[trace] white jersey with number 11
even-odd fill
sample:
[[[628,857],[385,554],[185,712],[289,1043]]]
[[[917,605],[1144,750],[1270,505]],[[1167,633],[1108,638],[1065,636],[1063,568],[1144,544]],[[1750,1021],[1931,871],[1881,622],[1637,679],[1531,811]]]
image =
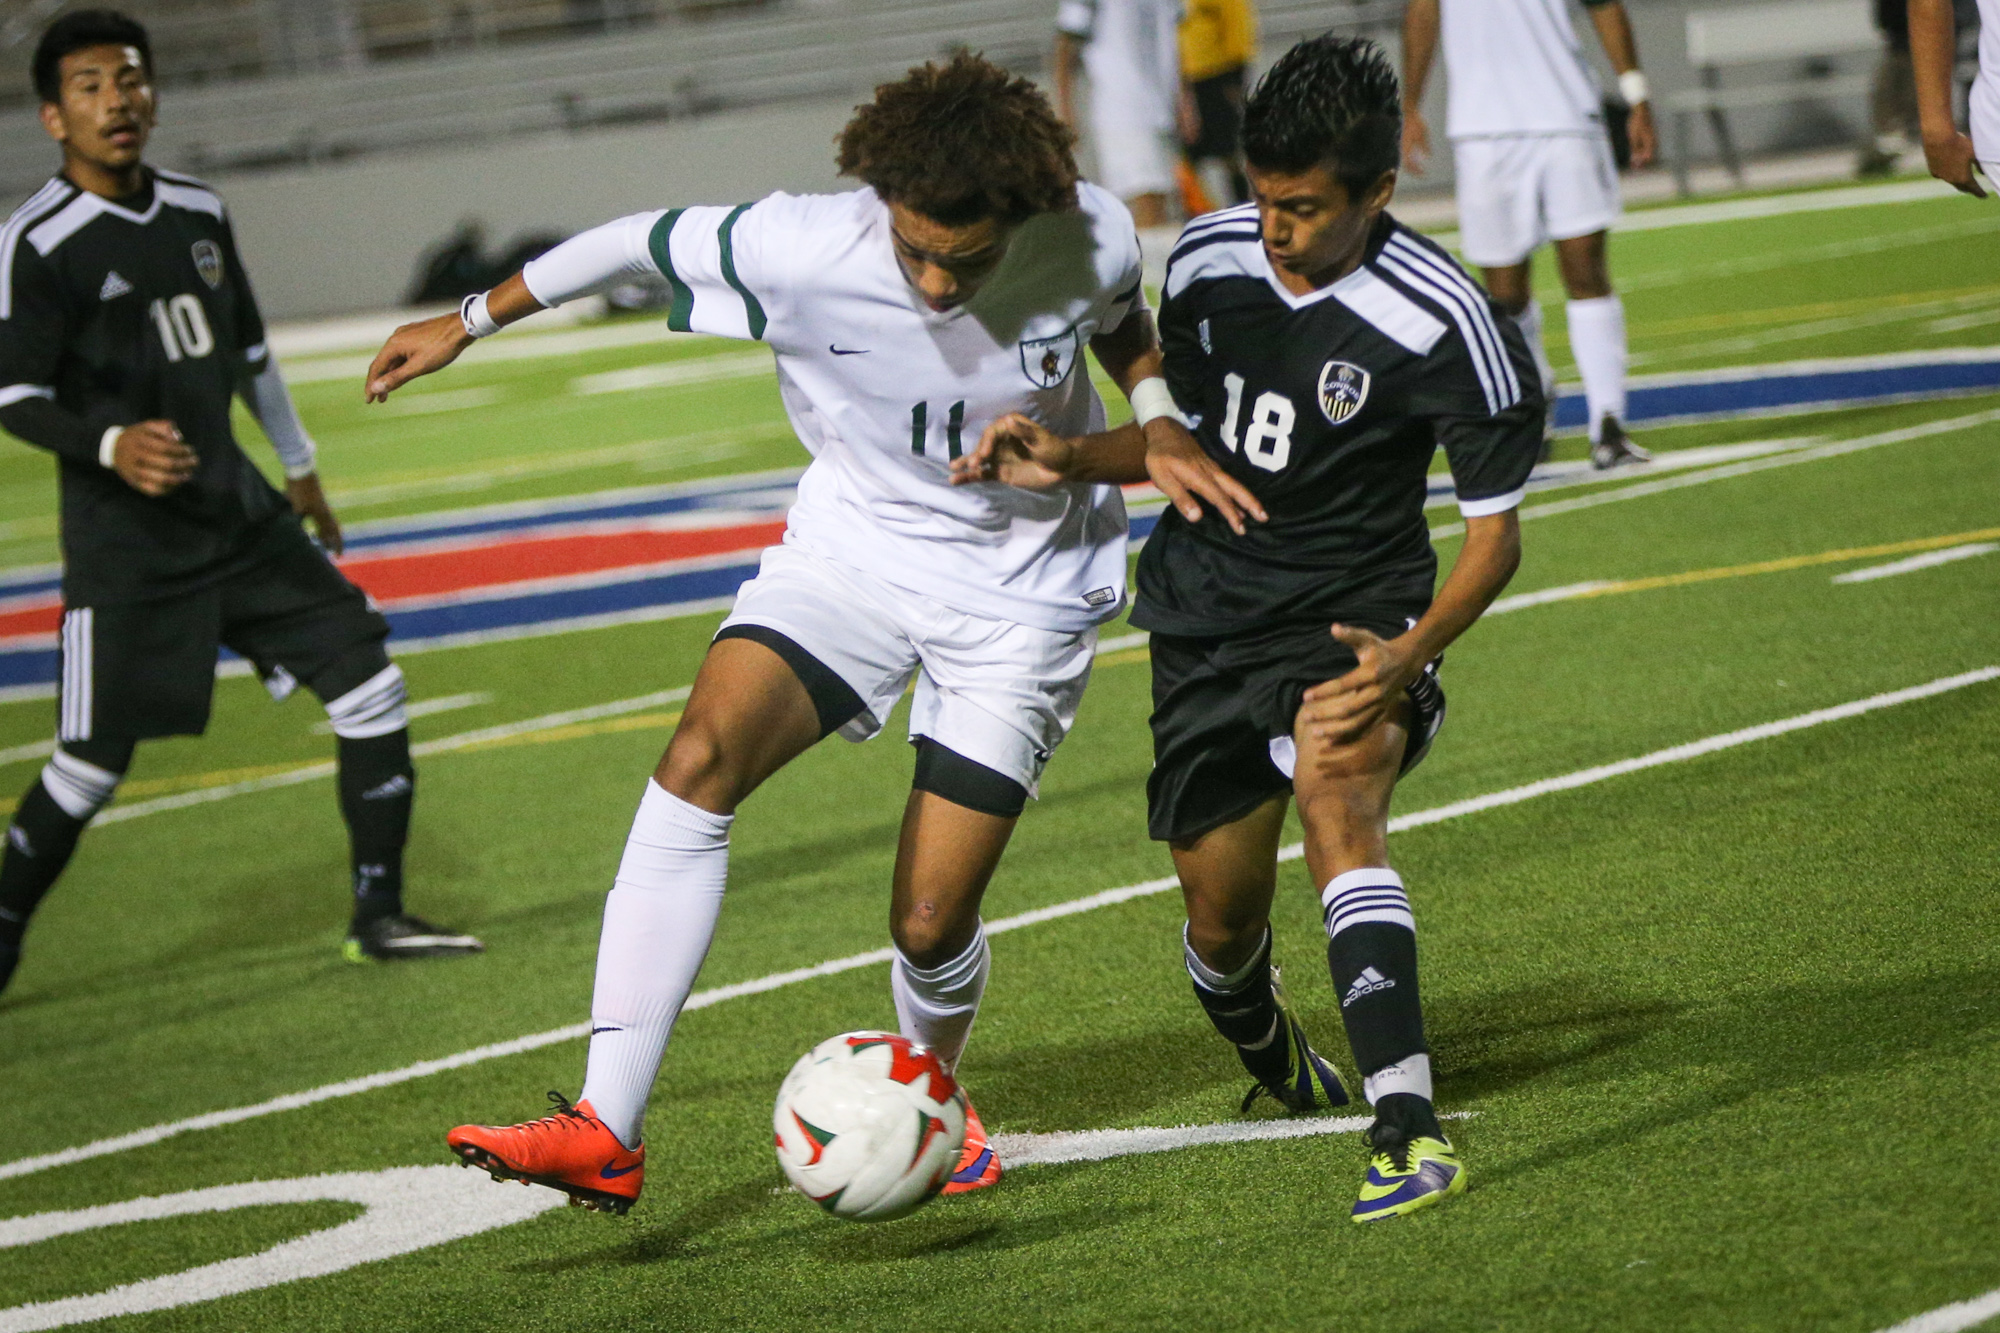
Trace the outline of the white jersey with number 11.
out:
[[[1000,267],[967,305],[944,313],[931,312],[908,281],[893,250],[888,209],[871,189],[824,196],[775,195],[740,207],[693,207],[634,215],[582,234],[529,264],[522,275],[537,300],[552,306],[624,276],[657,275],[671,288],[670,323],[679,330],[767,342],[775,353],[780,393],[792,426],[812,458],[789,516],[785,540],[966,612],[1062,632],[1078,632],[1115,615],[1125,603],[1126,521],[1121,495],[1114,485],[1068,485],[1040,494],[989,482],[953,488],[947,468],[1000,416],[1020,411],[1061,435],[1103,429],[1105,414],[1084,362],[1088,343],[1142,308],[1140,251],[1129,213],[1114,196],[1083,182],[1075,212],[1038,215],[1019,228]]]

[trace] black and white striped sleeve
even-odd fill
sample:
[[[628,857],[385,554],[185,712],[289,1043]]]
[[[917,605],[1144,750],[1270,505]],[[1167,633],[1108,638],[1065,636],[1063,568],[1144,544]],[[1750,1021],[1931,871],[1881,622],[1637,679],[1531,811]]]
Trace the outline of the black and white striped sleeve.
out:
[[[5,262],[4,290],[0,292],[0,427],[29,443],[81,463],[98,464],[101,438],[108,422],[94,424],[57,404],[54,380],[69,333],[69,319],[60,282],[43,257],[30,245],[0,246],[0,262]]]
[[[1515,321],[1495,309],[1486,294],[1441,249],[1400,232],[1386,243],[1375,265],[1383,275],[1427,303],[1450,329],[1432,348],[1410,406],[1412,413],[1430,419],[1449,463],[1462,515],[1473,518],[1506,512],[1522,502],[1528,477],[1539,457],[1545,425],[1545,402],[1532,357]]]

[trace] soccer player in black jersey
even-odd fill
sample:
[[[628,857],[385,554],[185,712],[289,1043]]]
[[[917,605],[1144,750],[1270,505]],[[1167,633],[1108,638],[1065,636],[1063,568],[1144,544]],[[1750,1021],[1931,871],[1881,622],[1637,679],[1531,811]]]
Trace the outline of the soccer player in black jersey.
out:
[[[1518,504],[1540,448],[1543,398],[1524,338],[1440,247],[1396,223],[1385,211],[1395,188],[1400,126],[1397,79],[1377,46],[1327,36],[1299,43],[1268,71],[1246,105],[1243,145],[1255,202],[1190,222],[1170,258],[1160,322],[1168,383],[1200,446],[1245,492],[1208,513],[1176,482],[1171,440],[1148,451],[1130,428],[1064,441],[1021,417],[999,421],[960,466],[962,477],[1036,486],[1063,475],[1135,481],[1149,472],[1173,501],[1140,556],[1134,624],[1152,632],[1155,764],[1148,784],[1150,833],[1171,846],[1188,909],[1184,959],[1202,1006],[1264,1091],[1296,1111],[1316,1105],[1315,1077],[1335,1105],[1347,1100],[1339,1081],[1308,1045],[1270,966],[1269,911],[1287,799],[1296,797],[1329,937],[1329,966],[1365,1094],[1374,1108],[1371,1162],[1352,1217],[1359,1222],[1410,1212],[1464,1188],[1465,1171],[1437,1121],[1421,1011],[1412,906],[1386,848],[1389,801],[1398,778],[1425,755],[1444,718],[1440,655],[1490,604],[1519,564]],[[1465,525],[1465,541],[1442,587],[1424,515],[1427,469],[1437,447],[1445,448]]]
[[[143,153],[156,116],[148,38],[140,24],[113,12],[84,10],[61,17],[44,33],[32,62],[43,125],[61,147],[63,168],[0,227],[0,427],[58,456],[64,567],[58,748],[16,809],[0,864],[0,988],[12,974],[30,914],[64,868],[89,820],[111,799],[141,739],[205,730],[219,645],[253,662],[276,698],[302,683],[324,701],[338,740],[340,806],[351,835],[355,904],[344,952],[354,960],[478,951],[478,940],[441,931],[402,912],[401,865],[414,788],[401,673],[383,649],[388,623],[307,537],[301,515],[336,554],[341,534],[314,471],[314,452],[272,357],[221,199],[199,181],[144,166]],[[233,439],[229,406],[239,392],[279,452],[288,479],[283,496],[264,479]]]

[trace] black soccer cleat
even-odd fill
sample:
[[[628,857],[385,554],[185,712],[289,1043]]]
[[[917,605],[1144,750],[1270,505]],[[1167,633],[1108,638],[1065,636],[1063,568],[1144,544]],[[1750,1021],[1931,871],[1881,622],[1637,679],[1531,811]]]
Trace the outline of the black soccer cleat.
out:
[[[1601,422],[1600,438],[1591,445],[1590,456],[1593,468],[1602,471],[1625,465],[1652,462],[1652,454],[1631,441],[1617,417],[1608,415]]]
[[[360,963],[378,960],[448,957],[481,953],[484,949],[483,942],[469,935],[452,933],[408,914],[396,913],[351,926],[343,945],[343,955],[349,962]]]
[[[1239,1049],[1246,1068],[1257,1078],[1239,1106],[1240,1113],[1247,1113],[1260,1096],[1269,1096],[1294,1114],[1310,1113],[1319,1107],[1313,1083],[1317,1079],[1331,1107],[1347,1105],[1351,1099],[1334,1068],[1310,1046],[1282,987],[1278,968],[1271,969],[1272,994],[1278,1010],[1279,1031],[1272,1039],[1285,1042],[1287,1061],[1285,1075],[1273,1082],[1254,1070],[1249,1052]]]

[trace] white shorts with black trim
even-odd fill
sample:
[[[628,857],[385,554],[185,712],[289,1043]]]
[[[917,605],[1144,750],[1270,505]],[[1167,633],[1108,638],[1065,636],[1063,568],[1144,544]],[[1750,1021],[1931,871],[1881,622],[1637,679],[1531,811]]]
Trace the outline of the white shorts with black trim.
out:
[[[1461,251],[1467,262],[1479,267],[1502,268],[1520,264],[1544,243],[1589,235],[1608,229],[1621,214],[1620,193],[1609,141],[1602,133],[1498,136],[1454,140]]]
[[[1042,769],[1071,726],[1089,677],[1097,638],[1097,628],[1067,634],[974,615],[793,545],[767,548],[757,577],[742,585],[723,627],[758,625],[784,635],[847,684],[864,703],[864,711],[837,731],[846,740],[861,742],[877,734],[914,677],[915,693],[910,720],[910,739],[922,736],[1012,779],[1034,795]]]

